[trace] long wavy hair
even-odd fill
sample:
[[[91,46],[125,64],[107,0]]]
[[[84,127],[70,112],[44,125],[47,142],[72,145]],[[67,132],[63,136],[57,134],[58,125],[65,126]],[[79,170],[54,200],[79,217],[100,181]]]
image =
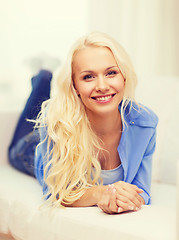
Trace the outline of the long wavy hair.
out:
[[[44,162],[44,180],[48,187],[48,201],[56,206],[68,206],[81,197],[85,192],[87,188],[102,183],[100,176],[101,167],[98,158],[100,151],[104,151],[101,147],[100,141],[92,129],[86,113],[85,108],[80,98],[77,94],[73,82],[73,73],[72,71],[75,57],[78,51],[89,46],[100,47],[107,47],[112,53],[125,80],[125,87],[123,100],[121,106],[121,116],[123,124],[123,128],[125,123],[124,114],[125,109],[129,103],[133,101],[137,80],[135,72],[129,57],[121,45],[109,36],[103,33],[95,32],[81,38],[73,45],[64,65],[60,70],[55,80],[56,93],[48,100],[42,104],[42,108],[35,125],[40,128],[38,129],[44,128],[47,134],[45,139],[40,144],[47,142],[47,153]]]

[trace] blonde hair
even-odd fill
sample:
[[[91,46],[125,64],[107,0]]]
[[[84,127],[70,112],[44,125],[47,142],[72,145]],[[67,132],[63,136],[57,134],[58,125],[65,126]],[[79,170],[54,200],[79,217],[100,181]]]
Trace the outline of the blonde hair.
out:
[[[57,93],[49,100],[42,104],[42,108],[36,123],[36,126],[40,128],[44,126],[47,130],[47,136],[44,141],[48,141],[46,159],[44,171],[44,180],[48,187],[48,191],[47,195],[51,194],[47,200],[51,203],[56,206],[70,205],[81,197],[85,193],[86,189],[94,185],[101,183],[100,176],[101,167],[98,159],[99,153],[102,149],[100,145],[100,140],[93,131],[87,117],[84,105],[76,93],[73,83],[73,77],[72,68],[75,56],[80,50],[89,46],[100,47],[107,47],[112,52],[120,70],[125,80],[125,87],[124,96],[121,107],[121,112],[122,122],[125,123],[124,114],[125,109],[129,103],[134,99],[134,93],[137,82],[136,74],[135,73],[129,57],[125,51],[114,39],[103,33],[92,33],[79,39],[73,46],[64,65],[61,69],[56,80]],[[50,148],[51,143],[52,143],[52,147]]]

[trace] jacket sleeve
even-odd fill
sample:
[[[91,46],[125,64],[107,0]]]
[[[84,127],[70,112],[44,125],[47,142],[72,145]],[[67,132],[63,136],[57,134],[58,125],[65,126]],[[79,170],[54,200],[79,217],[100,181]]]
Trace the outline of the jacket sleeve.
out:
[[[48,188],[45,182],[44,177],[44,169],[46,165],[47,161],[47,131],[46,127],[42,127],[41,129],[40,127],[40,142],[39,146],[37,146],[35,157],[35,175],[36,177],[43,189],[43,193],[44,195],[48,192]],[[50,146],[50,151],[52,148],[52,143]]]
[[[152,157],[155,150],[156,144],[156,128],[154,128],[154,132],[150,140],[145,152],[139,168],[137,173],[133,181],[132,180],[132,184],[136,185],[144,191],[142,194],[140,194],[144,199],[146,205],[150,204],[151,200],[150,191],[151,185],[152,167]]]

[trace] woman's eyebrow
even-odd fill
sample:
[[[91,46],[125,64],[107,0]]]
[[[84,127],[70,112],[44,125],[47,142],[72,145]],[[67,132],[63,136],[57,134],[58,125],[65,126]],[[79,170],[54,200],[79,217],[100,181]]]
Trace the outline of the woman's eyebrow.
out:
[[[109,67],[105,70],[108,70],[112,68],[118,68],[118,66],[112,66],[110,67]]]
[[[94,71],[90,70],[85,70],[81,72],[80,73],[80,74],[85,73],[94,73]],[[111,66],[105,69],[105,71],[106,71],[112,68],[118,68],[118,66]]]
[[[90,70],[86,70],[81,72],[80,73],[80,74],[88,72],[86,73],[91,73],[95,72]]]

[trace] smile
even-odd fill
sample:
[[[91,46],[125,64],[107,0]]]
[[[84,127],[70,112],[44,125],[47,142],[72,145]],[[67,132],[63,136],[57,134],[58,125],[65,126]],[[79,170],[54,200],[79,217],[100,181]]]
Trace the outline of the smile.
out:
[[[97,101],[106,101],[111,99],[115,94],[110,94],[112,95],[102,96],[97,97],[93,97],[91,98]]]

